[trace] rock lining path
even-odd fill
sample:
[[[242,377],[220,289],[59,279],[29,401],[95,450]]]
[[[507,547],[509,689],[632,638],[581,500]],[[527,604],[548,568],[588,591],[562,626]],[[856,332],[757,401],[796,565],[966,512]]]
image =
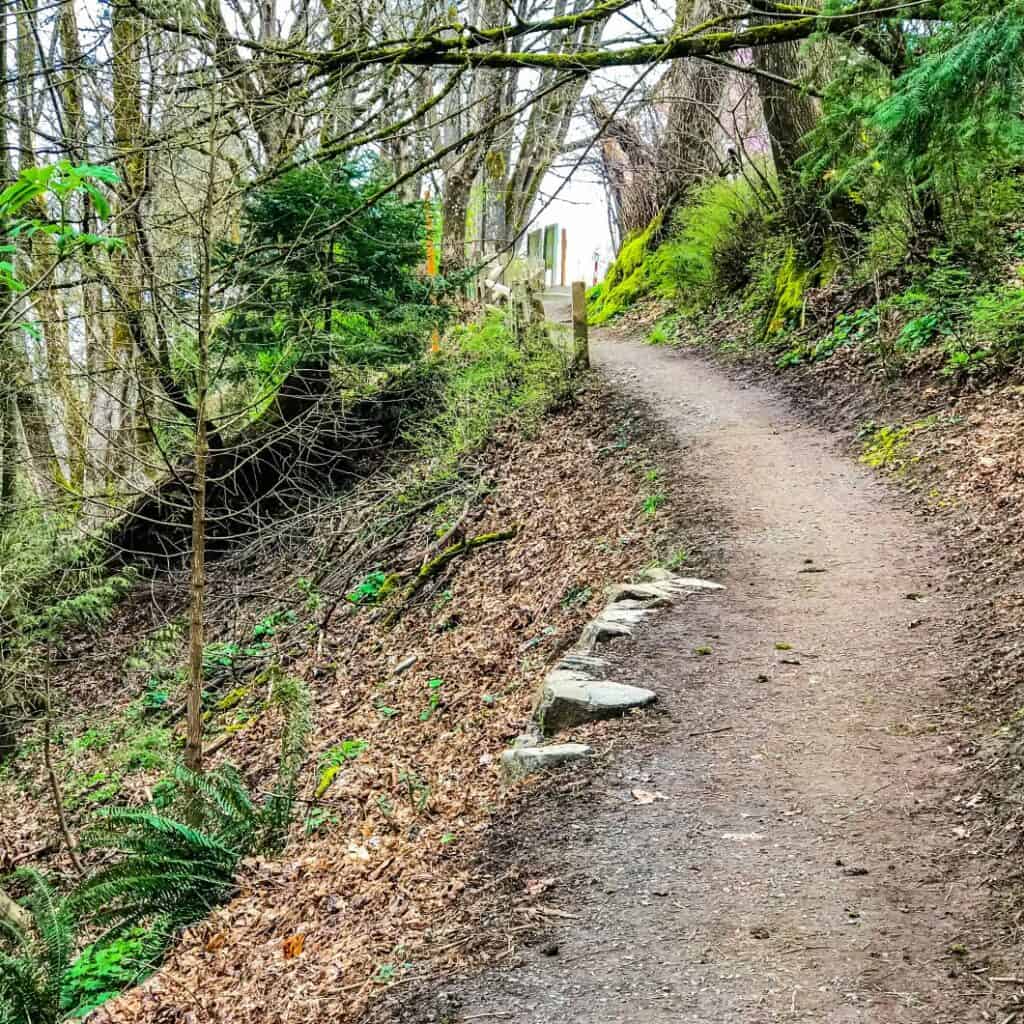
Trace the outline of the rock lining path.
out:
[[[527,949],[518,967],[503,966],[454,987],[455,1021],[508,1020],[523,1024],[758,1024],[779,1021],[824,1024],[952,1024],[1003,1019],[994,987],[964,982],[961,947],[974,959],[983,953],[991,920],[980,865],[962,856],[945,787],[962,770],[947,706],[968,653],[954,644],[957,594],[946,588],[941,544],[870,472],[838,452],[829,437],[804,423],[770,392],[738,382],[697,356],[607,338],[593,345],[594,363],[618,391],[641,397],[682,443],[678,456],[708,485],[701,504],[725,510],[723,589],[664,609],[642,628],[614,678],[654,690],[668,718],[659,740],[616,753],[583,797],[536,810],[537,822],[522,844],[532,873],[558,879],[553,904],[570,910],[541,948]],[[637,786],[665,798],[641,805],[629,793]]]

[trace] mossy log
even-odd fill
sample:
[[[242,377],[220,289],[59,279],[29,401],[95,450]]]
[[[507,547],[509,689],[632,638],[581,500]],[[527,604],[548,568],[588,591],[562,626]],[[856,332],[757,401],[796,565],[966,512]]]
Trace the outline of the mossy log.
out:
[[[393,607],[384,620],[384,625],[391,626],[400,618],[405,609],[422,588],[445,569],[453,560],[476,549],[515,538],[520,532],[521,526],[517,524],[508,529],[486,533],[463,539],[443,550],[423,565],[415,576],[400,592]]]

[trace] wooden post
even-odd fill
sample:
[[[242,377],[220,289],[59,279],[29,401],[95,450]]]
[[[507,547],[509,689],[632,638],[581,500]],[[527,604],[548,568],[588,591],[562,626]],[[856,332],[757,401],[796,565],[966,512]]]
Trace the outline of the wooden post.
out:
[[[567,277],[567,229],[563,228],[561,234],[561,261],[560,286],[565,288]]]
[[[573,365],[578,370],[585,370],[590,368],[586,298],[586,289],[584,281],[573,281],[572,286],[572,314],[574,349]]]

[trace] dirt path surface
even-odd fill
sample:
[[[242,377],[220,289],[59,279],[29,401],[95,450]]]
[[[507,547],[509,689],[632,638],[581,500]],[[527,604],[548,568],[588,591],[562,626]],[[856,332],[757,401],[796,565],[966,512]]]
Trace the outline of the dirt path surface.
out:
[[[957,594],[946,591],[942,547],[884,486],[768,392],[736,382],[697,357],[607,338],[594,346],[595,363],[619,390],[642,398],[680,441],[679,455],[707,485],[700,505],[723,510],[724,591],[688,600],[641,629],[616,678],[656,690],[664,715],[654,742],[636,728],[636,747],[617,752],[584,791],[530,811],[514,854],[536,875],[555,878],[552,905],[570,914],[514,967],[501,967],[452,989],[453,1021],[510,1020],[524,1024],[797,1022],[925,1024],[1002,1020],[997,985],[983,985],[964,962],[985,954],[988,897],[970,857],[958,856],[957,820],[945,792],[959,770],[954,722],[944,711],[964,653],[954,643]],[[629,794],[637,786],[665,797],[642,806]],[[1014,972],[995,962],[989,974]]]

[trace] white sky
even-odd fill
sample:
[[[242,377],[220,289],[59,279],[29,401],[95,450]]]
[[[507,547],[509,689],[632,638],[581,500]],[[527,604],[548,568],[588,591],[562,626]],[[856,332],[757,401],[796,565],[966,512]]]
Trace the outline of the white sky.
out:
[[[594,283],[595,254],[599,262],[598,279],[602,278],[608,263],[614,255],[609,231],[606,195],[602,184],[597,181],[593,171],[581,167],[563,186],[558,195],[539,216],[530,230],[555,223],[567,230],[567,281],[584,280],[588,286]],[[558,188],[563,179],[561,174],[552,172],[547,175],[542,185],[540,205]]]

